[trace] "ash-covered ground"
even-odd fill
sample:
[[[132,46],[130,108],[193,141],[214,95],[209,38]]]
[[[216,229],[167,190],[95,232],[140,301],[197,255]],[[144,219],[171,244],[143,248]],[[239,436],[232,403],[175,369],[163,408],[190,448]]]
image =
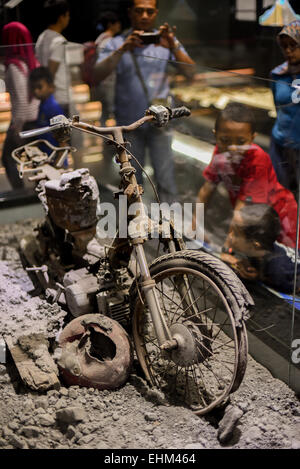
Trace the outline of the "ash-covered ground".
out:
[[[247,372],[243,382],[238,391],[233,395],[227,408],[204,417],[198,417],[185,408],[169,405],[160,393],[149,388],[141,377],[133,371],[127,384],[117,391],[101,391],[73,386],[41,393],[31,391],[23,385],[11,360],[5,365],[0,365],[0,448],[40,449],[74,449],[79,448],[112,449],[123,448],[132,449],[147,448],[172,449],[233,448],[289,448],[300,449],[300,401],[283,382],[273,378],[267,370],[249,357]],[[30,221],[0,226],[0,318],[1,334],[11,336],[14,342],[19,334],[42,333],[51,341],[63,323],[66,313],[58,306],[48,304],[43,297],[31,297],[32,285],[21,265],[17,251],[18,242],[25,235],[31,233],[35,222]]]

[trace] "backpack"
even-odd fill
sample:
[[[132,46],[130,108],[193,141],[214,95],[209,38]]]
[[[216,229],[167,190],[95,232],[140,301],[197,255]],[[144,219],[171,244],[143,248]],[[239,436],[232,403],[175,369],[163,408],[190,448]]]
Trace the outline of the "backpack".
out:
[[[83,44],[84,47],[83,54],[84,57],[83,62],[81,65],[81,72],[82,80],[91,87],[92,87],[98,84],[95,78],[94,67],[96,62],[97,56],[97,46],[95,42],[90,41]]]

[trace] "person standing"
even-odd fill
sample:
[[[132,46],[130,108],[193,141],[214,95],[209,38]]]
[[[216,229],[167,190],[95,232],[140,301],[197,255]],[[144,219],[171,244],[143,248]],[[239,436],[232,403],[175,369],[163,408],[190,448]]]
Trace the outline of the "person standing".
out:
[[[108,119],[114,119],[114,100],[115,84],[116,76],[114,71],[108,77],[96,85],[93,91],[95,99],[101,102],[102,108],[100,122],[101,126],[105,126]],[[122,28],[120,20],[117,14],[111,11],[107,11],[102,14],[100,18],[100,25],[103,29],[102,33],[97,38],[95,42],[97,46],[97,54],[99,55],[111,38],[120,33]]]
[[[16,164],[11,155],[13,150],[25,142],[19,137],[19,133],[23,128],[26,121],[33,121],[37,118],[39,102],[29,94],[28,79],[29,73],[39,65],[34,54],[33,43],[31,35],[26,26],[19,22],[10,22],[3,27],[2,34],[2,45],[4,46],[5,62],[5,80],[6,88],[10,95],[11,107],[11,120],[3,147],[2,158],[2,163],[5,168],[8,179],[11,185],[15,189],[22,189],[24,184],[18,173]]]
[[[72,101],[71,82],[70,72],[66,62],[66,52],[67,40],[62,34],[69,24],[70,18],[70,8],[67,0],[47,0],[44,5],[44,11],[45,17],[48,23],[48,28],[39,35],[36,45],[36,51],[37,57],[41,65],[49,68],[54,80],[55,91],[54,94],[56,100],[63,109],[65,115],[69,117],[69,108]]]
[[[271,85],[275,104],[277,112],[277,116],[275,124],[272,130],[272,134],[270,150],[270,156],[279,181],[282,185],[296,193],[299,177],[300,139],[300,116],[299,91],[294,85],[300,86],[300,21],[296,20],[284,27],[278,35],[277,39],[285,57],[286,61],[272,70],[271,77],[273,81]]]
[[[166,103],[170,92],[167,74],[167,68],[169,61],[173,62],[182,73],[191,76],[194,70],[194,62],[174,35],[173,31],[166,22],[158,31],[153,28],[158,12],[157,0],[133,0],[129,10],[129,16],[131,23],[130,30],[110,40],[100,52],[95,68],[97,79],[101,80],[108,76],[114,69],[116,72],[115,112],[118,125],[127,125],[143,116],[146,109],[154,102]],[[159,195],[162,202],[172,203],[176,198],[177,192],[174,171],[174,165],[171,144],[171,131],[148,125],[146,125],[128,135],[131,146],[130,150],[137,158],[140,164],[144,164],[146,147],[148,148],[155,175]],[[141,36],[144,32],[148,33],[155,32],[159,33],[158,43],[145,44]],[[142,183],[142,173],[140,168],[136,166],[138,183]]]

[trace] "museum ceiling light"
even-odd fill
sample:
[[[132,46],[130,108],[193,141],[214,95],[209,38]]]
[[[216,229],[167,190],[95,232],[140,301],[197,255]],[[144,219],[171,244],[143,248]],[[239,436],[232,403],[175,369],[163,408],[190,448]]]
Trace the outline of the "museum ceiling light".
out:
[[[12,9],[19,5],[23,0],[9,0],[4,6],[8,8]]]
[[[176,138],[174,138],[172,142],[172,150],[176,152],[180,153],[188,157],[189,157],[206,164],[210,164],[212,152],[211,148],[207,149],[206,148],[202,148],[200,144],[198,146],[183,142]]]

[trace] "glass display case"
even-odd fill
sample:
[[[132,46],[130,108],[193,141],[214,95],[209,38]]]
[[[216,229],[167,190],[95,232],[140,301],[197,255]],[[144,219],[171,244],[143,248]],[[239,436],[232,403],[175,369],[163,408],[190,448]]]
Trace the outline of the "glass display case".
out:
[[[229,103],[240,103],[250,108],[255,120],[255,139],[246,144],[259,146],[264,161],[272,162],[265,154],[271,151],[272,131],[281,118],[285,119],[285,132],[281,139],[281,146],[291,148],[288,169],[289,182],[288,193],[278,189],[274,170],[253,183],[252,196],[245,192],[242,199],[246,204],[263,203],[282,207],[291,202],[291,207],[281,219],[282,223],[292,223],[293,239],[285,251],[285,256],[298,262],[299,240],[297,234],[299,215],[296,208],[299,201],[299,157],[300,147],[299,94],[300,80],[293,82],[281,69],[270,75],[271,71],[284,61],[276,41],[276,35],[281,27],[260,27],[257,19],[269,2],[247,2],[247,10],[243,2],[224,2],[210,1],[210,8],[202,5],[206,2],[186,1],[174,1],[174,7],[169,11],[169,1],[160,0],[160,17],[177,25],[177,37],[196,63],[194,77],[186,78],[176,67],[174,56],[169,59],[168,76],[174,106],[187,106],[191,111],[191,117],[172,123],[172,148],[179,202],[195,204],[199,190],[208,179],[207,169],[216,153],[216,136],[214,132],[216,119]],[[297,272],[288,271],[280,264],[275,286],[259,277],[254,281],[241,277],[255,302],[253,314],[247,323],[250,354],[269,369],[274,376],[283,380],[296,391],[300,393],[300,281]],[[4,144],[11,121],[11,99],[5,83],[5,65],[2,61],[0,74],[0,225],[7,225],[21,219],[41,217],[41,213],[32,182],[24,181],[24,188],[12,190],[1,160]],[[80,136],[74,132],[71,143],[78,150],[72,153],[69,163],[74,169],[87,168],[98,182],[101,202],[113,201],[113,193],[118,190],[119,168],[114,159],[114,150],[104,140],[88,134]],[[205,230],[207,242],[202,243],[185,238],[190,248],[203,250],[220,258],[232,224],[233,210],[243,181],[240,173],[234,182],[235,204],[230,198],[224,174],[215,176],[215,189],[205,211]],[[102,105],[89,86],[82,81],[81,66],[83,59],[83,45],[73,41],[66,54],[66,64],[70,72],[73,99],[70,105],[68,118],[78,113],[81,120],[99,127]],[[274,94],[280,92],[291,97],[287,104],[291,112],[286,115],[280,105],[274,103]],[[149,204],[154,200],[153,192],[148,180],[144,177],[145,198]],[[146,154],[145,170],[155,182],[155,173],[149,158]],[[280,290],[279,274],[285,286],[285,275],[293,276],[288,289]],[[264,172],[264,167],[257,173],[250,167],[255,179]],[[149,70],[157,58],[149,56]],[[272,159],[278,156],[273,147]],[[150,74],[149,81],[158,79]],[[275,127],[275,136],[281,130]],[[2,58],[6,52],[2,46]],[[262,165],[257,159],[254,165]],[[289,210],[294,214],[291,221]],[[229,173],[232,183],[234,175]],[[264,200],[261,193],[267,194]],[[192,211],[189,216],[192,223]],[[85,37],[92,40],[96,37]]]

